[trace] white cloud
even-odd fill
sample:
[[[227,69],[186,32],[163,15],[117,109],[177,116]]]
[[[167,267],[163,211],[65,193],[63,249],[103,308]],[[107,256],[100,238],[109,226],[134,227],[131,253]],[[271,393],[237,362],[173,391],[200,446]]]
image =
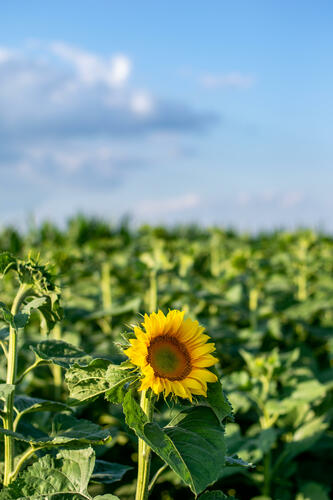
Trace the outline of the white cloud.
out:
[[[234,88],[235,89],[246,89],[251,87],[255,84],[255,79],[253,75],[249,75],[236,72],[231,72],[224,74],[216,74],[208,73],[201,76],[199,80],[200,80],[201,85],[208,89]]]
[[[122,86],[127,82],[131,72],[132,66],[131,60],[126,55],[116,55],[108,58],[104,58],[61,42],[53,42],[50,47],[52,52],[64,60],[69,62],[74,66],[81,81],[89,85],[93,85],[97,83],[103,83],[111,87]]]

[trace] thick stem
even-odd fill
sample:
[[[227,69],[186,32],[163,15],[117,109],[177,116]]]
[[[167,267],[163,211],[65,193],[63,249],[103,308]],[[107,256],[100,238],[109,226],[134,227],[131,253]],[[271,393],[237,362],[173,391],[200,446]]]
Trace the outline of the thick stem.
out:
[[[17,330],[11,326],[9,334],[9,341],[7,367],[7,373],[6,384],[16,384],[17,366],[18,351],[17,346]],[[4,486],[7,486],[10,482],[14,464],[14,439],[10,436],[4,435],[4,441],[5,449]],[[5,403],[4,429],[13,431],[14,401],[15,390],[10,395]],[[11,312],[14,317],[17,314],[24,299],[30,292],[32,286],[25,284],[21,284],[12,305]]]
[[[51,368],[52,373],[53,377],[54,387],[54,397],[57,402],[61,399],[62,387],[62,370],[61,366],[54,364],[53,364]],[[53,338],[59,340],[61,340],[62,334],[61,327],[58,323],[54,326],[53,333]]]
[[[136,495],[135,500],[147,500],[148,498],[149,475],[150,471],[151,449],[145,442],[145,441],[139,438],[138,445],[138,471],[137,484]],[[147,393],[147,391],[142,391],[141,396],[141,400],[140,405],[143,410],[148,417],[148,421],[152,421],[154,406],[151,400],[151,394]]]
[[[14,471],[12,473],[10,479],[11,482],[16,479],[17,476],[25,461],[29,459],[37,450],[41,449],[41,447],[37,448],[33,447],[29,447],[21,457],[19,461],[18,461]]]

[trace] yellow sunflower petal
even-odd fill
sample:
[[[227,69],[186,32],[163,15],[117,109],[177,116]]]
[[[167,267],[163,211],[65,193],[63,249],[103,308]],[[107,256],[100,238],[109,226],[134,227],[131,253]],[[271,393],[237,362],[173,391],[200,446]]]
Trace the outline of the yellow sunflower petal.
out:
[[[164,397],[171,394],[192,400],[192,395],[207,395],[207,383],[216,382],[217,376],[205,368],[211,366],[217,362],[217,358],[210,354],[215,351],[215,345],[209,341],[209,336],[203,333],[204,329],[198,322],[190,319],[184,319],[184,311],[175,310],[169,311],[167,315],[160,311],[144,316],[142,327],[134,327],[135,338],[130,340],[131,346],[125,352],[132,362],[140,368],[143,376],[141,383],[140,390],[151,388],[155,394],[164,393]]]

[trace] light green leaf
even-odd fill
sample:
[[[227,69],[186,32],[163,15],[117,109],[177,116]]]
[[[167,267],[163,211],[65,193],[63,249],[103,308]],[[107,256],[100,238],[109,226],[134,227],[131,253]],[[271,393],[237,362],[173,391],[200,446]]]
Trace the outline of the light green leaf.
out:
[[[107,368],[106,378],[109,384],[109,388],[106,394],[106,398],[111,402],[115,404],[122,402],[126,392],[127,385],[134,381],[138,378],[138,374],[133,374],[133,370],[129,370],[125,367],[117,365],[109,365],[108,370]]]
[[[91,356],[87,355],[83,350],[73,345],[68,343],[61,340],[55,340],[47,340],[34,344],[30,345],[30,349],[36,353],[38,357],[44,360],[49,361],[60,366],[64,368],[68,368],[75,363],[86,363],[91,360]]]
[[[19,500],[23,499],[36,500],[66,500],[70,500],[92,499],[87,491],[88,483],[94,467],[95,457],[94,451],[90,447],[83,449],[60,450],[55,458],[49,455],[44,456],[31,466],[26,469],[11,485],[0,493],[0,500]]]
[[[77,404],[90,401],[103,394],[109,389],[109,383],[106,379],[106,373],[108,368],[111,363],[107,360],[103,359],[93,359],[88,366],[83,367],[76,364],[72,365],[70,369],[66,371],[65,378],[70,394],[70,404]]]
[[[8,398],[15,390],[15,385],[11,384],[0,384],[0,399],[6,402]]]
[[[224,430],[213,411],[209,408],[197,406],[180,413],[163,430],[157,423],[149,423],[146,416],[129,390],[124,399],[123,406],[127,424],[133,429],[139,437],[146,441],[149,445],[180,477],[191,489],[195,494],[199,494],[210,484],[217,480],[221,470],[225,464],[225,453]]]
[[[110,361],[102,359],[95,359],[90,362],[88,366],[83,366],[73,365],[66,373],[65,377],[70,393],[70,400],[71,404],[77,404],[93,400],[100,395],[106,393],[107,399],[114,403],[118,403],[122,401],[124,393],[124,387],[129,383],[135,380],[138,377],[126,367],[119,365],[113,365]]]
[[[93,474],[91,478],[92,480],[106,484],[110,484],[115,482],[121,480],[126,472],[133,469],[133,467],[116,463],[108,462],[101,460],[96,460],[95,467]]]

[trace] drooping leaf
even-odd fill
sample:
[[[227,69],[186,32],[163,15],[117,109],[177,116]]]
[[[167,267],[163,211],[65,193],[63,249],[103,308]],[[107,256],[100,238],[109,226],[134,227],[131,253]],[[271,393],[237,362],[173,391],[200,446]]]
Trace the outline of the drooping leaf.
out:
[[[91,356],[87,355],[82,349],[66,342],[59,340],[50,339],[34,344],[30,344],[30,349],[36,353],[38,357],[44,360],[49,361],[64,368],[68,368],[75,363],[80,363],[85,364],[91,360]]]
[[[225,464],[225,451],[224,430],[214,412],[209,408],[200,406],[194,407],[180,413],[163,429],[156,423],[149,423],[146,416],[132,395],[131,391],[128,391],[124,399],[123,406],[127,424],[134,430],[139,437],[147,442],[151,447],[180,477],[191,489],[196,494],[201,493],[207,486],[217,480],[221,470]]]
[[[106,484],[110,484],[115,482],[121,480],[126,472],[133,469],[133,467],[116,463],[108,462],[101,460],[96,460],[94,470],[91,479],[97,482],[100,482]]]
[[[70,407],[64,403],[46,400],[38,398],[34,398],[27,396],[20,395],[15,398],[14,406],[18,413],[22,416],[25,414],[34,412],[45,411],[65,411],[63,410],[71,411]]]
[[[63,414],[59,414],[54,417],[51,431],[49,435],[40,433],[38,437],[30,435],[26,432],[23,434],[19,432],[14,432],[0,428],[0,434],[12,435],[16,440],[43,447],[66,446],[81,444],[100,444],[106,441],[110,436],[110,432],[87,420],[81,419],[79,420],[71,416]]]

